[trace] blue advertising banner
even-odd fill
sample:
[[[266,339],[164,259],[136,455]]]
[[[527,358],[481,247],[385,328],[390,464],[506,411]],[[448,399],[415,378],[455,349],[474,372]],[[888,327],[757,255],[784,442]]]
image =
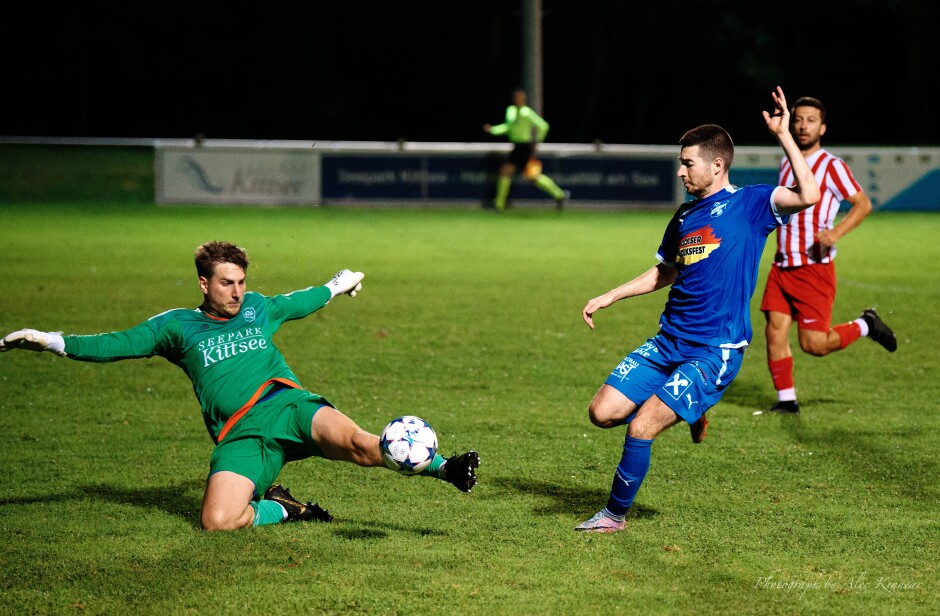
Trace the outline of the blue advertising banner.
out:
[[[437,199],[441,200],[454,199],[465,201],[483,200],[486,195],[488,168],[499,165],[499,158],[490,159],[482,156],[435,156],[404,154],[396,156],[364,154],[335,154],[323,153],[321,162],[322,198],[325,202],[340,201],[364,201],[371,200],[392,201]]]
[[[154,174],[157,203],[231,203],[316,206],[323,204],[353,207],[492,207],[498,173],[510,150],[509,144],[376,142],[291,142],[223,140],[160,140],[155,142]],[[570,209],[624,209],[672,210],[689,198],[677,176],[676,147],[670,146],[597,144],[540,144],[538,152],[545,174],[570,193]],[[940,211],[940,148],[841,148],[832,152],[844,159],[877,210]],[[734,185],[775,184],[782,151],[777,147],[742,146],[736,149],[730,180]],[[554,207],[554,200],[516,173],[508,200],[510,207]]]
[[[729,179],[732,184],[739,187],[743,186],[759,184],[765,184],[775,186],[778,180],[778,170],[775,168],[739,168],[732,166],[729,175]]]
[[[425,154],[402,154],[395,156],[368,154],[341,154],[323,153],[321,162],[322,198],[324,202],[403,201],[484,202],[492,198],[498,171],[506,155],[499,153],[467,155]],[[629,159],[598,156],[540,156],[544,172],[563,188],[569,190],[574,201],[676,205],[672,159]],[[550,201],[549,197],[516,174],[509,200],[524,201]]]

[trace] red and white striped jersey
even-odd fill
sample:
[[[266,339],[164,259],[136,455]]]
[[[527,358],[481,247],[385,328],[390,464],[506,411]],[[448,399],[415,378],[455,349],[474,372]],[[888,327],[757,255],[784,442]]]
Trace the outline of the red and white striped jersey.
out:
[[[792,267],[815,263],[827,263],[832,261],[837,253],[835,245],[826,250],[816,243],[815,235],[824,230],[832,228],[841,203],[845,199],[862,191],[845,161],[820,148],[806,159],[820,188],[821,200],[813,206],[791,217],[789,222],[777,229],[777,253],[773,264],[780,267]],[[779,185],[792,187],[795,183],[790,163],[783,157],[779,172]]]

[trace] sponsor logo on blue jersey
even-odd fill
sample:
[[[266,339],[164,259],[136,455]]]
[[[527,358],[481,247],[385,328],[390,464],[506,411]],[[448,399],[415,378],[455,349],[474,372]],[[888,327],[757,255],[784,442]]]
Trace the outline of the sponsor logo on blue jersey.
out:
[[[678,400],[682,397],[687,389],[691,386],[692,382],[681,370],[676,370],[670,379],[664,384],[663,388],[673,399]]]
[[[636,361],[628,357],[623,360],[620,363],[615,369],[612,374],[622,381],[627,379],[631,371],[639,365]]]

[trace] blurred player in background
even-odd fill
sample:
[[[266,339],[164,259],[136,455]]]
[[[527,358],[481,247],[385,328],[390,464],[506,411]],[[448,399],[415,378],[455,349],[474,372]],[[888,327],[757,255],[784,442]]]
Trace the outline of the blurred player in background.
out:
[[[682,421],[689,423],[694,444],[703,441],[707,426],[706,411],[717,403],[738,372],[751,336],[750,301],[756,287],[760,259],[768,235],[791,216],[819,200],[819,189],[788,128],[789,113],[783,91],[778,87],[772,95],[775,113],[762,112],[769,131],[775,135],[793,169],[794,187],[755,185],[736,188],[728,180],[735,147],[728,133],[718,125],[703,125],[689,131],[680,139],[679,176],[692,200],[681,205],[668,224],[656,256],[659,263],[631,281],[588,301],[582,312],[583,320],[593,329],[593,313],[620,300],[671,287],[660,321],[660,331],[621,361],[598,390],[589,407],[590,421],[601,429],[628,424],[622,457],[615,473],[607,505],[575,530],[587,532],[617,532],[625,528],[625,517],[650,467],[652,441],[662,432]]]
[[[761,308],[766,318],[765,330],[768,366],[779,400],[768,410],[781,413],[800,413],[794,383],[793,357],[787,334],[796,319],[800,347],[804,352],[820,357],[845,348],[866,335],[892,353],[898,348],[895,335],[872,308],[865,309],[856,320],[830,327],[836,288],[835,258],[837,241],[859,225],[872,211],[871,201],[856,181],[847,164],[821,147],[821,138],[826,132],[826,110],[821,100],[802,96],[793,105],[790,118],[791,131],[820,188],[821,200],[813,206],[791,217],[789,223],[777,229],[777,251],[764,291]],[[779,185],[787,186],[794,180],[790,162],[784,157],[779,169]],[[834,223],[842,201],[847,201],[852,206],[838,225]]]
[[[195,261],[203,301],[199,308],[167,310],[128,330],[96,335],[68,335],[26,329],[12,332],[0,340],[0,351],[19,349],[51,352],[71,359],[94,362],[107,362],[158,355],[179,366],[191,380],[209,433],[215,444],[201,511],[201,526],[207,530],[225,530],[290,521],[332,521],[332,516],[316,504],[297,502],[283,486],[272,484],[286,463],[315,456],[354,463],[362,467],[384,467],[378,436],[366,432],[325,399],[302,388],[271,338],[284,322],[306,317],[342,294],[353,296],[361,289],[362,273],[342,269],[327,284],[269,297],[246,290],[247,255],[243,249],[227,242],[208,242],[196,248]],[[467,493],[475,484],[479,457],[475,451],[445,459],[438,454],[422,474],[441,478]]]
[[[512,179],[516,172],[521,169],[526,180],[532,183],[555,199],[557,208],[563,208],[569,197],[569,192],[558,187],[552,179],[542,173],[542,165],[536,155],[536,144],[543,142],[549,130],[549,124],[527,105],[527,93],[521,89],[515,89],[512,94],[512,104],[507,109],[504,123],[493,126],[488,124],[483,125],[484,132],[495,136],[506,135],[514,147],[508,158],[501,166],[496,186],[495,207],[498,212],[504,211],[510,190]]]

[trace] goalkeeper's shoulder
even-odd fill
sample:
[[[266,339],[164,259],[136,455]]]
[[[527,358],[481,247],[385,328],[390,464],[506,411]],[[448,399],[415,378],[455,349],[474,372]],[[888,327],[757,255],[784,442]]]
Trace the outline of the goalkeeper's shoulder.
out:
[[[185,320],[199,317],[203,314],[199,309],[179,308],[174,308],[166,310],[147,319],[144,323],[160,323]]]

